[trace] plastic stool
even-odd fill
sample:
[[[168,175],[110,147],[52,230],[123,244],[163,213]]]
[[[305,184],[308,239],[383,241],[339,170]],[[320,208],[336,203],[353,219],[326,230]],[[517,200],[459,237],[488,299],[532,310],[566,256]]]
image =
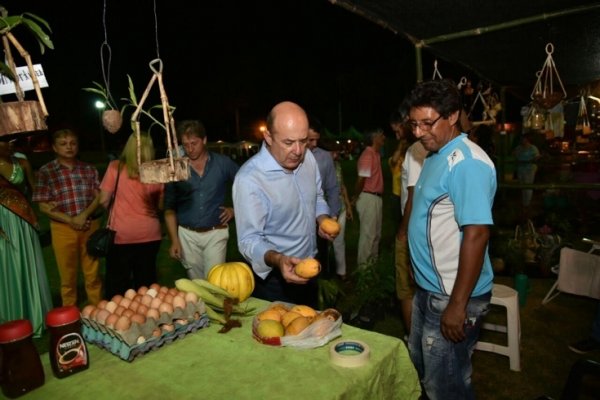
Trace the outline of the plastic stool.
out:
[[[502,306],[506,308],[507,316],[507,325],[498,325],[484,322],[481,327],[483,329],[506,333],[508,337],[508,345],[506,346],[488,342],[478,341],[475,346],[475,349],[485,351],[497,353],[509,357],[510,365],[510,369],[514,371],[521,371],[520,360],[520,338],[521,334],[518,296],[518,292],[512,288],[501,284],[493,284],[491,304]]]

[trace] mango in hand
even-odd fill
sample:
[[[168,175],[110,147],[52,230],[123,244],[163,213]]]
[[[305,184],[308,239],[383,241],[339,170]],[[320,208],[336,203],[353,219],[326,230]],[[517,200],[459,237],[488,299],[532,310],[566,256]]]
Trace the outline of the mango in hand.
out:
[[[322,220],[320,224],[320,228],[329,235],[334,237],[338,235],[341,229],[339,224],[335,219],[327,217]]]
[[[310,258],[306,258],[297,264],[294,268],[294,272],[299,276],[303,278],[309,279],[314,277],[319,274],[321,268],[320,264],[316,259]]]

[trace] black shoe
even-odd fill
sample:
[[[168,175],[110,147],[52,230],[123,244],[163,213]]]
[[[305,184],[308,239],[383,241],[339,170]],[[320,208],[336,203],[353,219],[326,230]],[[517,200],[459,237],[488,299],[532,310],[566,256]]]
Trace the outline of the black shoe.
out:
[[[600,342],[599,342],[592,338],[587,338],[572,344],[568,345],[568,348],[572,351],[579,354],[585,354],[594,351],[600,350]]]

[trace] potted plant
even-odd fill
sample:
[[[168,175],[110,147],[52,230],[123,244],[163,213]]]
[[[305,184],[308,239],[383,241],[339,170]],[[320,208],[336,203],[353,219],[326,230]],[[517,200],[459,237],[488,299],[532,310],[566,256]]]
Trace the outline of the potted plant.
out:
[[[84,88],[82,90],[98,95],[102,98],[104,103],[108,108],[103,112],[102,121],[104,127],[111,133],[116,133],[120,128],[122,124],[122,116],[126,109],[133,107],[134,109],[138,107],[138,101],[135,92],[135,88],[131,76],[127,75],[128,79],[128,98],[121,98],[125,103],[120,109],[110,94],[107,87],[95,81],[92,81],[93,86]],[[162,110],[162,104],[152,106],[147,109],[140,109],[140,113],[148,118],[152,121],[150,126],[148,132],[156,125],[166,131],[166,126],[153,115],[154,110],[158,109]],[[169,112],[172,114],[176,108],[169,105]],[[135,130],[134,125],[131,130]]]
[[[110,94],[108,88],[97,82],[93,81],[93,87],[82,88],[85,91],[90,92],[98,95],[102,97],[107,108],[103,111],[102,118],[102,124],[107,131],[114,134],[119,130],[122,125],[122,113],[118,109],[117,105]]]
[[[47,32],[50,28],[47,22],[41,18],[31,13],[24,13],[20,15],[10,16],[5,8],[0,5],[0,34],[3,43],[6,62],[0,61],[0,72],[15,82],[17,102],[0,102],[0,136],[22,132],[44,130],[48,129],[45,120],[48,114],[41,92],[38,80],[29,54],[13,34],[13,30],[20,26],[29,31],[39,45],[42,55],[47,47],[53,50],[53,44]],[[10,45],[16,48],[18,52],[25,60],[39,101],[25,101],[23,91],[16,76],[16,65],[12,55]]]

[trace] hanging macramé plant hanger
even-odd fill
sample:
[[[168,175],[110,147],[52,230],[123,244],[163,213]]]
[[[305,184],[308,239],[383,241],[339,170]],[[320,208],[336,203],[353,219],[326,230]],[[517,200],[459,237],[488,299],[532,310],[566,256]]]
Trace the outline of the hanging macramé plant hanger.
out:
[[[2,11],[2,17],[7,21],[12,20],[12,26],[8,23],[0,24],[2,40],[7,64],[14,78],[15,91],[17,102],[0,102],[0,136],[34,132],[47,130],[46,120],[48,113],[37,76],[34,70],[30,55],[10,31],[15,26],[22,22],[27,23],[29,27],[33,24],[35,28],[31,28],[43,49],[44,44],[52,49],[52,43],[49,38],[35,21],[27,18],[23,15],[19,17],[21,21],[17,23],[8,16],[5,9],[0,7]],[[21,57],[25,59],[35,92],[38,100],[25,100],[24,94],[17,77],[16,66],[10,47],[11,43],[16,48]],[[36,21],[46,23],[37,17]]]
[[[592,133],[592,131],[588,114],[585,98],[583,95],[581,95],[578,114],[575,131],[580,131],[584,135],[588,135]]]
[[[464,109],[461,109],[459,118],[460,127],[461,131],[466,132],[470,131],[473,126],[470,121],[467,114]],[[432,80],[444,80],[438,68],[438,63],[437,58],[434,62],[434,69],[433,73]],[[468,81],[465,77],[461,77],[457,86],[459,92],[465,84],[466,85]]]
[[[545,49],[547,56],[541,71],[537,74],[538,76],[536,83],[530,97],[536,104],[545,109],[551,109],[563,100],[567,96],[566,92],[555,65],[552,55],[554,48],[552,43],[548,43]]]
[[[162,74],[163,65],[161,59],[156,59],[148,63],[153,74],[142,96],[134,113],[132,114],[131,121],[135,131],[137,139],[137,160],[139,168],[139,178],[142,183],[165,183],[186,180],[189,178],[188,157],[183,157],[180,153],[175,130],[175,123],[164,86]],[[168,158],[150,161],[141,163],[141,137],[140,118],[143,105],[147,98],[152,87],[157,81],[158,83],[163,111],[164,125],[168,150]],[[158,63],[158,69],[154,66]]]
[[[110,72],[112,53],[108,40],[106,20],[106,0],[104,0],[103,19],[104,36],[105,38],[103,43],[101,44],[100,53],[102,72],[105,85],[106,95],[106,103],[109,108],[104,110],[102,116],[102,123],[105,129],[110,133],[116,133],[121,128],[122,122],[122,116],[120,111],[112,106],[115,104],[110,91]],[[104,51],[106,48],[108,59],[105,66]]]

